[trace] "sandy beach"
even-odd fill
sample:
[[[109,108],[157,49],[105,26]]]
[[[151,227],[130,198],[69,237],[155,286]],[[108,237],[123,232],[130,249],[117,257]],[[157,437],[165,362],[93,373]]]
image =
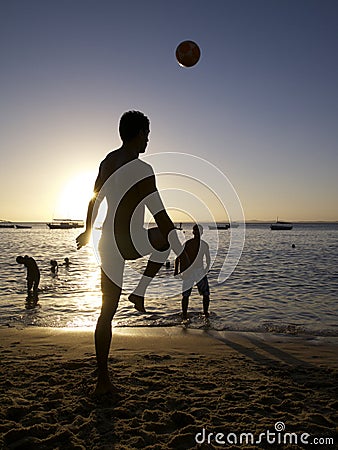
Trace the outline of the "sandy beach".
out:
[[[1,398],[0,447],[6,449],[123,449],[258,448],[337,448],[338,398],[338,367],[337,348],[338,338],[248,333],[222,332],[186,329],[178,327],[162,328],[114,328],[113,342],[110,354],[110,370],[122,399],[115,405],[109,397],[97,399],[91,395],[95,384],[96,368],[92,331],[39,328],[0,328],[1,380]]]

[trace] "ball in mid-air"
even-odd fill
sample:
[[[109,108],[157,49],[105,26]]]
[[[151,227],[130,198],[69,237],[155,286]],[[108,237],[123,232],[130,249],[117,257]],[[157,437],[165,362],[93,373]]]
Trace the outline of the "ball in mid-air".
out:
[[[186,67],[188,68],[194,66],[199,61],[201,54],[200,48],[195,42],[188,40],[182,42],[177,46],[176,51],[176,58],[178,62],[182,67]]]

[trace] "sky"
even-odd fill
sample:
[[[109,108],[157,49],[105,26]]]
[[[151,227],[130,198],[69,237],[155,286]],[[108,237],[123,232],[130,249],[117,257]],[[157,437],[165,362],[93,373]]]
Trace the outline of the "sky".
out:
[[[0,0],[0,96],[1,100],[0,117],[0,219],[16,221],[50,221],[57,216],[83,218],[100,162],[109,151],[120,146],[117,123],[123,112],[132,109],[141,110],[151,119],[151,131],[147,154],[184,153],[199,158],[223,173],[238,195],[246,220],[315,220],[338,220],[338,57],[338,2],[334,0],[170,0],[128,0],[121,2],[109,0]],[[186,38],[197,42],[201,50],[201,58],[197,65],[189,69],[180,67],[175,60],[175,47]],[[177,157],[178,171],[184,174],[185,168]],[[202,180],[203,164],[200,173],[196,172],[196,180]],[[173,220],[179,219],[172,207]],[[199,187],[194,185],[199,198]]]

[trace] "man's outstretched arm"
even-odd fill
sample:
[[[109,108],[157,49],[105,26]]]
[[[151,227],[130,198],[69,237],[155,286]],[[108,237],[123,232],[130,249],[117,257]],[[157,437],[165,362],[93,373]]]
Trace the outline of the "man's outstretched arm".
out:
[[[99,173],[94,186],[94,192],[92,197],[89,202],[87,212],[85,228],[85,231],[79,235],[76,239],[77,247],[78,250],[82,248],[83,246],[87,245],[90,239],[92,229],[92,225],[96,218],[98,212],[99,204],[95,204],[98,200],[98,194],[100,190],[101,186],[101,178]]]

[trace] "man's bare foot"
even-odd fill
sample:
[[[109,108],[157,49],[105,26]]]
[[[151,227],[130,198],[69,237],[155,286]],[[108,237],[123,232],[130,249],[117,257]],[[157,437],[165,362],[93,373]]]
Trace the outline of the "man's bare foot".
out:
[[[118,402],[121,398],[121,397],[118,390],[110,381],[110,380],[105,379],[107,380],[98,380],[96,387],[93,394],[96,397],[108,396],[112,398],[114,402]]]
[[[128,296],[129,301],[133,303],[136,310],[143,313],[146,313],[146,310],[144,306],[144,297],[139,296],[135,294],[130,294],[129,298]]]

